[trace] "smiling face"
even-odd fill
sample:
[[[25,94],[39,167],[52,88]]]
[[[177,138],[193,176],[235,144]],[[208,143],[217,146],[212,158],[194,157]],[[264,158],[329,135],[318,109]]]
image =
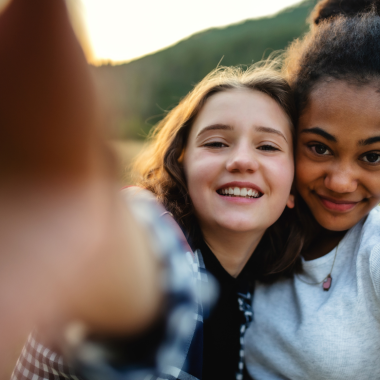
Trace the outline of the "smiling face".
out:
[[[296,182],[298,191],[307,204],[318,223],[328,230],[337,231],[343,231],[352,227],[371,211],[380,201],[380,95],[376,86],[356,86],[350,85],[343,81],[333,81],[319,86],[311,94],[308,107],[300,119],[297,141],[296,166]]]
[[[292,206],[290,191],[293,179],[294,170],[291,125],[287,115],[273,99],[261,92],[247,89],[235,89],[216,93],[210,97],[196,118],[192,126],[184,156],[184,167],[189,191],[202,231],[224,229],[239,232],[254,231],[264,231],[278,219],[287,203]]]

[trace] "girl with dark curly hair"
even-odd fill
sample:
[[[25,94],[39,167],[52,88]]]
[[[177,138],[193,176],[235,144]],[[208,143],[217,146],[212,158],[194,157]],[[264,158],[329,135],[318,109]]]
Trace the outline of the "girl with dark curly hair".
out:
[[[380,379],[378,356],[380,348],[380,209],[378,205],[380,201],[380,31],[379,2],[364,1],[326,0],[318,5],[313,15],[314,25],[304,39],[295,41],[288,49],[284,69],[295,92],[296,102],[300,116],[297,128],[296,159],[296,187],[299,195],[296,204],[305,238],[300,260],[302,269],[291,278],[285,278],[271,285],[259,284],[255,288],[254,307],[254,321],[246,335],[246,361],[249,374],[256,379]]]

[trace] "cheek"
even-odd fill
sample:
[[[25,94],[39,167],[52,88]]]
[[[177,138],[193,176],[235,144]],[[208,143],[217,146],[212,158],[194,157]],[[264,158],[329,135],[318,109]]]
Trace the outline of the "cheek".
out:
[[[316,163],[311,161],[306,157],[300,154],[297,154],[295,166],[295,172],[296,186],[298,191],[302,194],[302,191],[307,187],[311,185],[314,181],[320,177],[323,177],[322,173],[323,171],[320,165]]]
[[[286,207],[294,180],[294,162],[292,157],[288,157],[285,159],[276,159],[268,161],[265,166],[265,173],[266,181],[269,186],[271,196],[269,197],[270,203],[267,205],[270,209],[269,216],[270,224],[273,224],[278,218]]]
[[[369,193],[371,197],[375,198],[377,202],[380,202],[380,171],[376,171],[378,172],[367,172],[363,174],[360,182],[368,193]]]
[[[266,169],[267,175],[270,180],[272,184],[272,188],[279,190],[288,197],[293,181],[294,177],[294,163],[292,158],[286,158],[288,159],[274,160],[270,162],[266,165]]]
[[[214,160],[206,155],[199,154],[201,155],[194,155],[186,160],[185,165],[184,164],[186,178],[189,186],[195,187],[204,185],[206,183],[211,181],[212,175],[215,171],[216,167]]]
[[[203,152],[197,152],[197,154],[189,154],[185,156],[184,163],[184,168],[189,194],[194,206],[197,211],[207,205],[207,199],[209,192],[208,190],[211,188],[217,172],[218,172],[216,158]]]
[[[295,177],[296,179],[296,185],[298,192],[302,192],[303,187],[305,186],[312,181],[312,176],[308,170],[307,166],[300,164],[302,165],[297,164],[296,169]]]

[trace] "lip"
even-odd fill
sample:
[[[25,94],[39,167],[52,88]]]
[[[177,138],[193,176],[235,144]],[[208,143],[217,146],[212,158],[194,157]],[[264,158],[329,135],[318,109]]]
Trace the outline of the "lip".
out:
[[[233,182],[229,182],[224,184],[219,187],[218,187],[216,191],[218,191],[225,188],[230,187],[248,188],[253,189],[257,191],[262,194],[264,194],[263,190],[258,186],[250,182],[234,181]]]
[[[252,198],[234,197],[229,197],[221,195],[217,193],[216,193],[218,197],[220,197],[221,200],[225,202],[237,204],[249,204],[257,202],[261,200],[261,197],[257,198]]]
[[[318,194],[315,195],[319,198],[319,199],[325,208],[331,211],[340,212],[347,212],[352,210],[359,202],[357,202],[346,200],[337,199],[330,197]]]

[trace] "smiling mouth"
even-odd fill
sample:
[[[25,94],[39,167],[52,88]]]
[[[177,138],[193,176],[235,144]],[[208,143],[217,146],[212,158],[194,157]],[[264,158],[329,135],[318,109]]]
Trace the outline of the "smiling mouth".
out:
[[[323,205],[328,209],[332,211],[342,212],[346,212],[351,210],[360,202],[355,202],[342,200],[338,200],[327,197],[322,196],[318,194],[317,194]]]
[[[256,190],[251,188],[228,187],[227,187],[222,189],[216,190],[219,195],[230,197],[251,198],[260,198],[263,194]]]

